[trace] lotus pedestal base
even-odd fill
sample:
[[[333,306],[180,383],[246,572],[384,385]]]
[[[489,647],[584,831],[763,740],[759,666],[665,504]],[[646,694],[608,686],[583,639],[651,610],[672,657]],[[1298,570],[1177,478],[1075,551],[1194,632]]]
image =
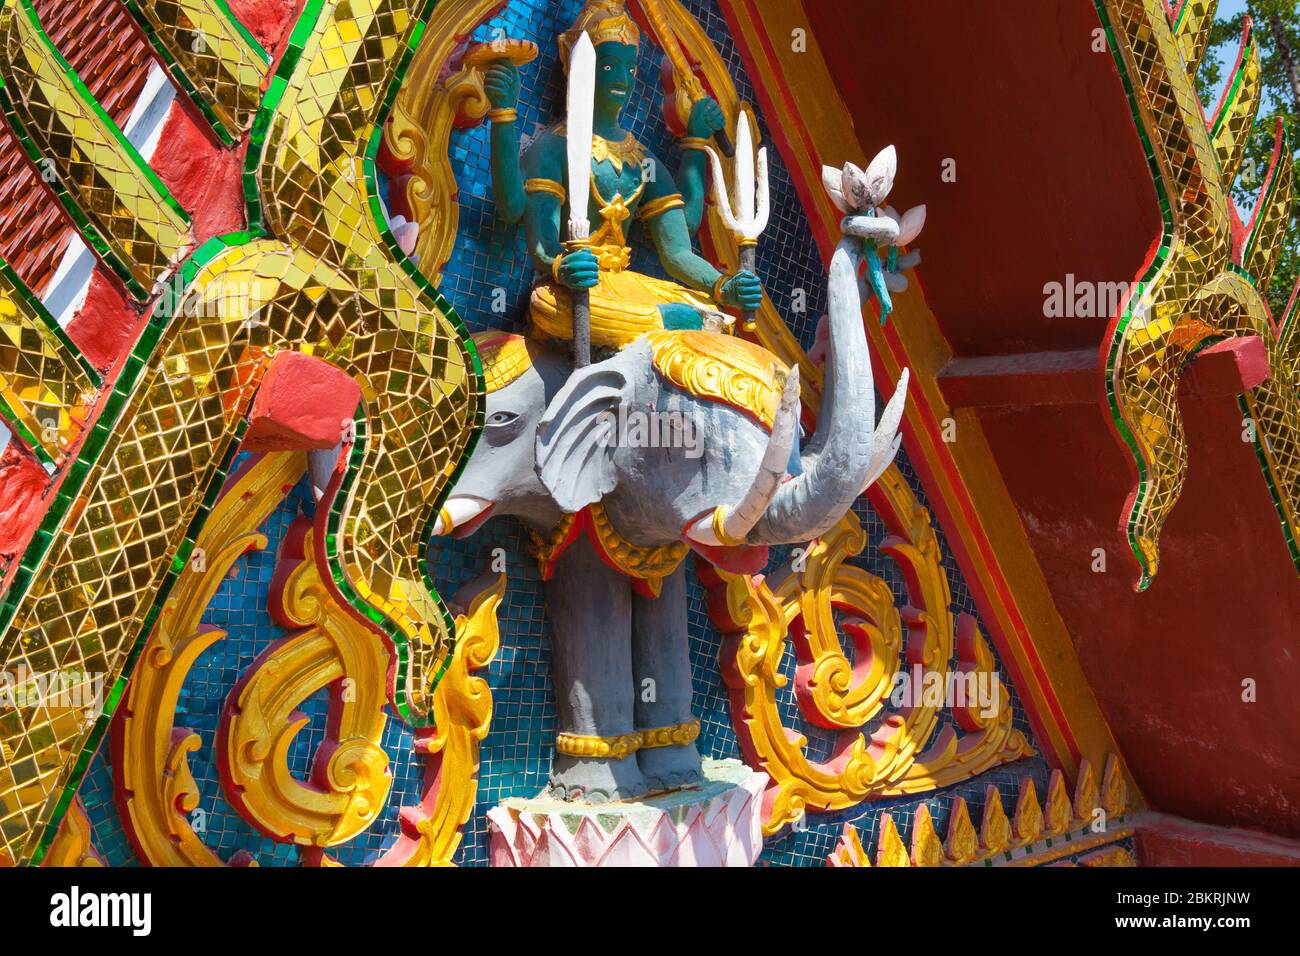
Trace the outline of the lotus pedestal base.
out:
[[[762,850],[761,819],[762,794],[768,777],[734,760],[718,761],[704,760],[704,782],[698,787],[634,801],[597,805],[566,803],[546,796],[507,800],[489,812],[491,865],[499,867],[698,866],[752,866]]]

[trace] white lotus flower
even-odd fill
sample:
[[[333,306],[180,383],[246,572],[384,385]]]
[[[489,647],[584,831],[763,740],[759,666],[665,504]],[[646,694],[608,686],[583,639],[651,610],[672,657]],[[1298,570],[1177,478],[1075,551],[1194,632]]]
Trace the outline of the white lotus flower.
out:
[[[871,162],[864,173],[847,163],[845,169],[845,181],[842,187],[857,209],[874,208],[882,203],[892,189],[897,169],[897,156],[895,148],[891,145],[882,150]]]
[[[897,169],[897,156],[895,148],[891,145],[881,150],[864,171],[849,161],[839,171],[823,166],[823,183],[835,205],[844,213],[861,213],[880,205],[892,189]]]
[[[881,211],[883,216],[893,221],[898,227],[898,236],[892,244],[898,246],[906,246],[915,240],[923,228],[926,217],[926,205],[911,208],[907,213],[900,215],[892,205],[884,207]]]
[[[900,219],[900,232],[896,244],[900,246],[906,246],[913,242],[919,235],[925,225],[927,207],[923,204],[908,210]]]
[[[846,214],[851,212],[846,202],[842,188],[842,170],[829,166],[823,166],[822,173],[823,184],[834,204],[841,212]]]

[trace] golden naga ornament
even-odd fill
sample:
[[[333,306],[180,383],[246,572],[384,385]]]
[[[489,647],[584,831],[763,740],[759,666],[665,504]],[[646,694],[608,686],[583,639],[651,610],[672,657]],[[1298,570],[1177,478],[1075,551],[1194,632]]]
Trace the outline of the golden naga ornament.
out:
[[[1289,138],[1278,120],[1273,161],[1249,224],[1242,222],[1231,197],[1262,96],[1260,51],[1248,24],[1241,42],[1241,55],[1214,116],[1205,119],[1194,85],[1214,17],[1216,3],[1185,3],[1175,25],[1165,0],[1095,0],[1119,68],[1128,79],[1133,116],[1150,146],[1151,171],[1162,206],[1164,226],[1160,249],[1112,328],[1106,364],[1106,387],[1116,430],[1133,458],[1139,479],[1124,513],[1123,525],[1140,570],[1139,589],[1148,586],[1159,569],[1159,533],[1179,498],[1187,469],[1187,446],[1178,399],[1179,376],[1201,347],[1223,339],[1259,337],[1267,351],[1271,375],[1240,398],[1293,560],[1300,567],[1300,379],[1295,372],[1300,351],[1296,296],[1287,315],[1272,317],[1264,299],[1282,251],[1292,211],[1294,166]]]
[[[15,669],[23,659],[57,659],[70,668],[103,674],[110,685],[124,679],[169,588],[175,583],[238,445],[247,410],[275,354],[298,350],[328,361],[358,381],[365,399],[328,533],[321,536],[328,572],[321,574],[343,607],[399,655],[388,695],[401,716],[417,726],[429,722],[435,683],[451,658],[455,622],[424,574],[424,539],[437,499],[466,451],[476,428],[481,388],[467,337],[433,289],[395,253],[396,239],[376,218],[370,146],[433,4],[374,0],[306,6],[273,80],[254,79],[256,49],[243,41],[231,55],[248,68],[215,80],[208,60],[171,63],[202,99],[271,86],[249,140],[245,172],[248,230],[214,238],[192,251],[188,215],[89,95],[42,30],[30,0],[0,4],[0,102],[11,123],[39,135],[24,142],[34,160],[47,159],[51,185],[87,241],[139,302],[151,302],[147,329],[128,358],[45,519],[49,528],[31,541],[0,607],[0,668]],[[22,709],[4,729],[5,744],[30,749],[31,760],[0,763],[0,851],[21,863],[40,859],[111,713],[90,721],[65,708]],[[45,343],[56,354],[54,386],[69,398],[79,386],[68,344],[56,338]],[[233,100],[225,116],[236,127],[248,119]],[[189,799],[184,778],[172,776],[176,799]],[[154,295],[171,278],[175,295]]]

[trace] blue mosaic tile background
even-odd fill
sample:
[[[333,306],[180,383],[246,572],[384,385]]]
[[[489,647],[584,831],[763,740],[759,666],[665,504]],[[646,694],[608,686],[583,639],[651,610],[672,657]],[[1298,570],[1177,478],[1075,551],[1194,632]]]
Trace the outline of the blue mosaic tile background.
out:
[[[496,547],[508,555],[509,589],[500,611],[502,647],[485,672],[495,701],[492,729],[483,745],[478,800],[455,860],[464,866],[487,864],[486,811],[508,796],[533,796],[545,785],[555,724],[543,591],[534,562],[526,555],[524,528],[509,517],[493,519],[468,542],[435,542],[429,552],[430,574],[446,596],[487,568]],[[263,838],[222,800],[212,746],[225,697],[245,665],[282,632],[264,614],[276,543],[297,513],[311,513],[310,495],[300,485],[263,527],[273,546],[243,559],[220,590],[204,621],[229,630],[229,637],[200,658],[182,690],[183,722],[201,734],[205,746],[190,761],[201,792],[206,842],[225,859],[240,848],[252,852],[263,865],[296,864],[298,851]],[[523,330],[533,275],[521,228],[502,227],[495,217],[488,163],[488,128],[454,131],[450,149],[459,187],[460,225],[454,252],[444,271],[440,289],[472,331],[492,327]],[[881,812],[890,812],[907,841],[916,807],[926,803],[942,835],[954,798],[964,797],[978,827],[987,785],[996,786],[1009,813],[1025,776],[1033,778],[1040,797],[1046,792],[1049,770],[1036,756],[925,797],[871,803],[836,814],[809,815],[806,828],[770,839],[761,860],[764,865],[822,865],[847,821],[856,824],[867,847],[874,849]],[[758,270],[771,297],[805,348],[811,345],[817,320],[825,309],[825,270],[782,156],[769,149],[772,218],[758,248]],[[512,0],[474,32],[474,40],[490,41],[496,29],[538,43],[543,55],[524,69],[519,124],[531,136],[555,122],[564,99],[554,36],[571,24],[582,3]],[[708,619],[702,590],[692,574],[689,609],[697,713],[702,723],[701,752],[716,758],[740,758],[718,662],[721,637]],[[330,851],[343,864],[372,863],[395,838],[400,808],[419,801],[424,767],[412,754],[412,733],[393,716],[384,739],[395,781],[382,820],[350,844]],[[623,123],[673,169],[681,155],[662,127],[657,81],[658,49],[643,41],[637,84]],[[110,767],[101,751],[82,788],[100,849],[113,865],[134,861],[113,804]],[[683,0],[726,60],[742,99],[758,102],[725,21],[711,0]],[[856,563],[886,581],[900,607],[906,603],[906,586],[896,566],[878,550],[887,531],[864,499],[856,506],[870,543]],[[782,667],[790,679],[782,705],[783,720],[807,736],[809,754],[818,760],[830,754],[833,735],[802,722],[793,696],[794,654],[789,647]],[[290,755],[296,775],[305,778],[324,729],[324,695],[301,708],[312,718]],[[940,528],[938,535],[956,612],[980,617]],[[633,229],[634,269],[663,276],[650,244]],[[923,505],[927,499],[904,450],[896,462]],[[1005,671],[1002,687],[1010,692],[1018,729],[1034,740]],[[868,152],[888,143],[888,131],[866,131]],[[495,289],[506,289],[504,313],[492,311]],[[807,311],[792,312],[796,289],[805,290]],[[909,170],[902,168],[898,183],[905,185]]]

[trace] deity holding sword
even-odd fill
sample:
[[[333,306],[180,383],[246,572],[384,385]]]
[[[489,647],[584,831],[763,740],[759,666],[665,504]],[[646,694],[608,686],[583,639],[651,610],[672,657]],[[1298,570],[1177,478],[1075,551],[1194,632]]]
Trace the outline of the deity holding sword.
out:
[[[763,286],[752,270],[726,275],[692,250],[692,238],[703,216],[709,160],[706,143],[725,127],[723,112],[715,100],[702,95],[695,101],[680,145],[686,154],[676,176],[619,122],[635,82],[641,33],[620,0],[591,0],[559,42],[561,62],[570,74],[569,115],[539,135],[520,158],[515,109],[520,88],[519,69],[509,57],[492,60],[485,73],[485,90],[491,103],[493,184],[500,215],[509,222],[523,221],[529,254],[540,277],[529,303],[534,335],[567,340],[575,339],[574,310],[579,311],[579,339],[586,332],[584,306],[589,307],[590,346],[617,350],[649,330],[714,328],[731,321],[719,309],[729,307],[751,312],[761,306]],[[670,282],[631,271],[630,227],[638,218],[646,227]],[[576,61],[575,49],[586,34],[594,51],[594,77],[573,74],[591,67]],[[583,183],[579,163],[589,170]]]

